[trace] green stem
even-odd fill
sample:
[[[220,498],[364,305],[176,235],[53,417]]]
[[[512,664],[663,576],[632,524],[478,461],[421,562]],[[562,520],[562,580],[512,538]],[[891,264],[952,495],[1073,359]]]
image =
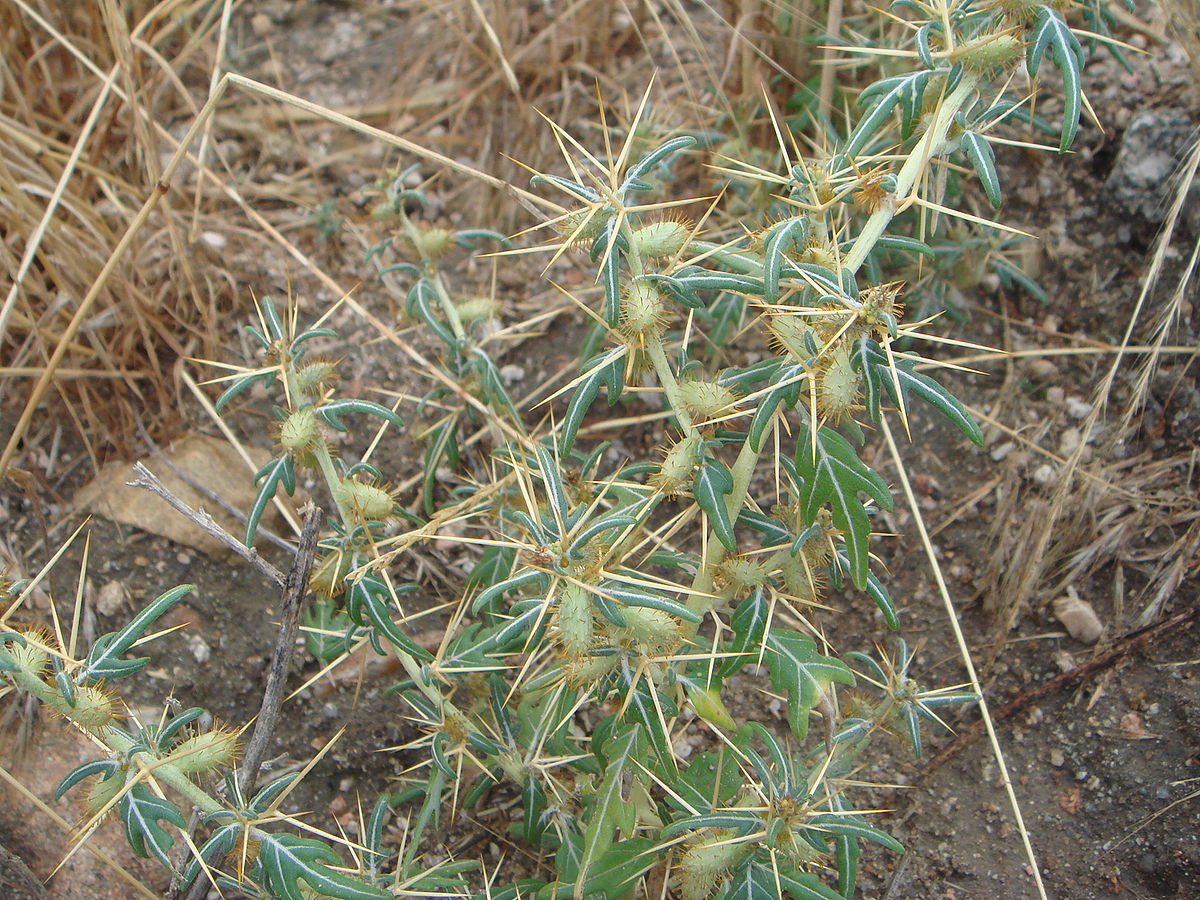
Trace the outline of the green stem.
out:
[[[668,403],[686,435],[691,436],[696,433],[696,429],[680,397],[678,383],[668,360],[661,340],[656,335],[647,335],[645,342],[646,350],[665,393]]]
[[[896,178],[896,185],[893,193],[868,220],[842,263],[843,268],[855,273],[862,264],[899,210],[895,198],[904,198],[925,172],[930,162],[942,146],[956,114],[966,105],[974,94],[979,82],[978,73],[966,72],[953,92],[946,96],[938,108],[935,118],[911,152]]]

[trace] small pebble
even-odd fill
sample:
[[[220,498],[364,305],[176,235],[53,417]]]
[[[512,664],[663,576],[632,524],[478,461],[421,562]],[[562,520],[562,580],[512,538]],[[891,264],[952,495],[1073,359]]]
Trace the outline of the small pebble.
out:
[[[1066,407],[1069,415],[1076,419],[1083,419],[1092,412],[1093,406],[1080,398],[1072,396],[1066,399]]]
[[[1038,466],[1033,472],[1032,477],[1033,481],[1042,486],[1048,486],[1052,484],[1056,481],[1056,471],[1052,465],[1046,463]]]
[[[1063,751],[1057,748],[1052,748],[1049,753],[1049,761],[1052,766],[1059,768],[1065,764],[1065,757]]]

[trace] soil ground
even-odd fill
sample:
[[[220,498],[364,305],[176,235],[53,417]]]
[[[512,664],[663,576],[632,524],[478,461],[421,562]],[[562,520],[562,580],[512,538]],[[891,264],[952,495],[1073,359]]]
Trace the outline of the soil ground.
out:
[[[1172,547],[1196,525],[1196,445],[1200,432],[1200,379],[1194,354],[1164,355],[1144,409],[1114,445],[1112,430],[1082,435],[1089,408],[1101,398],[1120,412],[1132,396],[1138,362],[1126,363],[1107,399],[1092,396],[1113,358],[1111,353],[1026,358],[946,381],[969,405],[1014,430],[991,429],[985,450],[970,450],[950,427],[918,411],[905,458],[993,707],[1101,652],[1138,625]],[[998,733],[1050,897],[1200,898],[1200,662],[1195,621],[1093,677],[1038,699],[998,726]],[[966,340],[1007,350],[1118,345],[1137,300],[1157,225],[1119,199],[1110,182],[1125,133],[1141,111],[1165,109],[1194,123],[1197,107],[1183,90],[1190,73],[1178,49],[1153,46],[1128,75],[1102,55],[1087,66],[1085,89],[1107,131],[1085,123],[1072,156],[1002,154],[1006,221],[1040,236],[1034,261],[1049,304],[989,284],[963,298],[968,319],[957,335]],[[186,626],[156,643],[150,673],[123,693],[132,708],[154,717],[165,693],[229,722],[242,723],[258,709],[264,668],[273,642],[276,591],[235,559],[214,559],[128,527],[97,519],[90,525],[89,599],[117,582],[129,599],[93,608],[93,635],[119,627],[142,600],[185,580],[199,588],[164,624]],[[925,778],[929,761],[951,738],[934,738],[921,761],[899,751],[873,758],[860,777],[897,786],[876,793],[909,851],[902,862],[871,851],[865,856],[861,896],[876,898],[1021,898],[1035,896],[995,762],[984,739],[969,744]],[[389,674],[365,659],[340,669],[338,679],[304,689],[289,705],[277,735],[274,770],[303,763],[343,726],[347,730],[293,796],[318,827],[354,829],[359,807],[401,776],[408,762],[403,752],[379,753],[415,737],[388,696]],[[900,502],[890,522],[899,537],[879,543],[908,640],[920,646],[916,668],[930,684],[965,680],[938,595],[909,515]],[[1054,545],[1059,557],[1030,606],[1009,610],[1004,595],[1013,566],[1027,565],[1020,540],[1046,511],[1062,465],[1081,439],[1094,446],[1089,469],[1136,492],[1123,510],[1103,491],[1072,493],[1086,523],[1071,546]],[[51,877],[67,837],[25,799],[10,790],[0,809],[0,842],[21,857],[63,899],[134,896],[84,852]],[[14,547],[38,546],[41,559],[79,522],[68,500],[88,476],[81,466],[34,498],[11,491],[2,498],[4,526]],[[87,752],[56,721],[24,721],[32,735],[5,765],[68,821],[74,813],[50,800],[56,780]],[[1085,646],[1066,635],[1048,607],[1055,579],[1081,559],[1086,561],[1072,587],[1094,605],[1107,631],[1096,647]],[[329,54],[325,102],[336,102],[382,76],[368,53],[354,54],[364,34],[346,25]],[[366,344],[372,333],[349,314],[335,319],[354,378],[368,384],[404,385],[384,345]],[[554,332],[510,351],[517,391],[571,363],[571,341]],[[481,853],[486,862],[529,852],[511,845],[499,817],[460,820],[442,834],[447,848]],[[865,647],[887,635],[867,601],[847,592],[829,635],[836,645]],[[1137,344],[1169,296],[1197,234],[1185,232],[1133,335]],[[1185,576],[1154,617],[1192,608],[1199,602],[1194,544],[1183,544]],[[111,822],[93,843],[160,891],[162,874],[131,859]],[[358,249],[342,236],[315,248],[350,281],[364,276]],[[282,25],[281,42],[301,45],[334,21],[335,8],[318,5],[317,17]],[[270,259],[234,276],[260,293],[279,288],[286,261]],[[403,442],[384,451],[382,465],[400,482],[419,470],[419,449]],[[518,309],[535,309],[553,295],[520,276],[500,285]],[[81,553],[76,542],[50,578],[54,597],[71,598]],[[1181,315],[1168,344],[1197,344],[1194,285],[1179,305]],[[745,677],[741,713],[780,718]],[[1158,517],[1135,515],[1149,495],[1175,497]],[[394,301],[368,288],[361,302],[386,318]],[[454,569],[458,554],[420,561],[427,569]],[[252,440],[267,441],[247,415],[237,425]],[[317,669],[299,653],[294,684]],[[331,298],[314,291],[308,313]],[[949,723],[961,730],[970,725],[972,714]],[[5,402],[4,425],[17,413]]]

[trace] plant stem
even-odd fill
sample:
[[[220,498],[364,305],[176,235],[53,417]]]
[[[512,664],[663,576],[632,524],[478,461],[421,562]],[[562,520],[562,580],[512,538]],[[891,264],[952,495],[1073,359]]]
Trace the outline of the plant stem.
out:
[[[896,185],[894,191],[867,221],[842,263],[843,268],[856,273],[900,208],[895,198],[904,198],[925,172],[932,159],[942,147],[955,116],[969,101],[978,87],[979,77],[978,73],[966,72],[956,88],[944,97],[932,122],[913,149],[896,177]]]

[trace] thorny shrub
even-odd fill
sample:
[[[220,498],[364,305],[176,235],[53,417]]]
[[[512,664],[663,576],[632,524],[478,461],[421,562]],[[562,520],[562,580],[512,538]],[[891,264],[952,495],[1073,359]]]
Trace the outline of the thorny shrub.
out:
[[[923,731],[946,705],[971,701],[970,691],[922,686],[903,639],[876,655],[828,646],[819,623],[829,591],[852,585],[873,599],[889,629],[900,628],[899,614],[870,552],[872,514],[893,504],[889,485],[859,457],[868,427],[918,401],[930,404],[976,444],[982,435],[964,406],[922,368],[916,348],[930,319],[904,317],[905,281],[943,304],[956,269],[988,270],[1037,292],[971,215],[946,228],[972,171],[993,207],[1002,203],[992,144],[1002,122],[1045,128],[1022,85],[1052,64],[1063,85],[1059,151],[1072,145],[1080,116],[1082,48],[1069,22],[1106,41],[1106,9],[1096,4],[1002,0],[931,5],[901,0],[891,6],[904,25],[879,26],[881,76],[857,93],[858,121],[846,133],[824,120],[807,158],[781,139],[781,171],[722,158],[730,198],[758,196],[755,225],[705,229],[672,213],[673,164],[711,135],[654,136],[640,109],[620,152],[601,161],[563,131],[568,174],[538,174],[533,181],[563,200],[562,213],[543,224],[548,253],[582,252],[595,268],[597,288],[579,300],[590,323],[577,375],[558,391],[557,416],[530,426],[493,361],[499,302],[455,295],[448,252],[455,244],[511,252],[508,240],[489,231],[456,231],[420,219],[424,199],[406,171],[380,180],[372,216],[389,234],[370,254],[391,283],[405,283],[404,311],[441,342],[436,388],[408,424],[425,448],[418,501],[403,506],[375,466],[338,457],[331,436],[370,416],[387,430],[406,427],[395,409],[338,395],[337,363],[308,353],[310,342],[333,334],[263,300],[253,335],[265,354],[261,366],[231,372],[220,406],[257,382],[279,392],[277,454],[261,471],[244,541],[253,546],[261,514],[280,488],[292,495],[301,469],[320,473],[333,505],[312,579],[306,633],[313,655],[330,661],[367,643],[400,663],[405,679],[392,688],[397,711],[423,735],[404,750],[425,754],[416,779],[377,800],[353,844],[307,828],[293,834],[281,806],[296,780],[290,774],[244,797],[234,774],[235,733],[198,727],[203,710],[165,711],[159,723],[135,725],[120,714],[110,685],[148,662],[122,657],[191,586],[171,589],[78,660],[42,630],[0,631],[2,677],[90,734],[110,752],[68,775],[58,793],[82,786],[92,819],[116,809],[135,852],[173,864],[168,854],[192,807],[201,814],[197,857],[177,875],[185,885],[201,877],[253,897],[381,898],[414,894],[559,897],[630,896],[645,878],[687,900],[736,897],[823,900],[853,896],[862,842],[904,852],[882,819],[856,811],[855,767],[882,734],[897,735],[920,755]],[[492,795],[513,797],[510,833],[545,858],[537,877],[503,885],[470,860],[438,859],[426,839],[436,824]],[[455,539],[480,549],[436,652],[413,640],[408,619],[426,590],[394,579],[397,559],[453,524]],[[658,397],[670,438],[654,458],[623,460],[583,437],[585,421],[632,394]],[[786,699],[786,730],[740,717],[725,704],[725,687],[737,673]],[[771,348],[751,365],[728,364],[730,346]],[[395,816],[407,822],[401,848],[384,846],[385,825]],[[676,748],[693,734],[704,750],[682,758]]]

